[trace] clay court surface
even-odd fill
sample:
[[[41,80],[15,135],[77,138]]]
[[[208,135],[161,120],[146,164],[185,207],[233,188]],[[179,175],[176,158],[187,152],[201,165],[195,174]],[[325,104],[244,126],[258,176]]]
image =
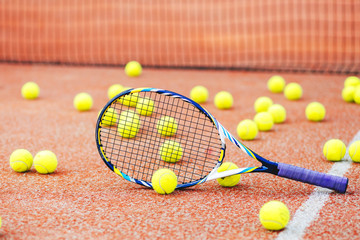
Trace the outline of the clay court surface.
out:
[[[153,190],[126,181],[108,169],[99,156],[95,142],[95,126],[99,110],[107,103],[107,88],[116,83],[131,87],[157,87],[181,93],[187,96],[194,85],[204,85],[210,90],[210,100],[202,105],[212,113],[232,134],[236,135],[236,126],[242,119],[254,117],[253,103],[259,96],[268,96],[285,107],[288,114],[286,122],[275,126],[271,132],[260,132],[256,140],[242,142],[261,155],[270,159],[327,173],[335,164],[325,160],[322,154],[322,146],[328,139],[339,138],[347,145],[356,137],[359,130],[360,107],[356,104],[345,103],[340,97],[345,75],[337,75],[280,73],[289,82],[299,82],[305,91],[300,101],[289,101],[281,94],[270,93],[266,86],[267,79],[276,73],[268,72],[216,71],[144,69],[143,75],[137,78],[128,78],[122,68],[0,64],[0,109],[2,123],[0,127],[0,172],[1,180],[0,215],[2,219],[0,238],[5,239],[226,239],[276,239],[285,231],[293,232],[298,239],[355,239],[360,237],[359,173],[360,165],[349,162],[347,158],[335,166],[349,165],[348,169],[342,174],[350,179],[347,194],[340,194],[320,188],[266,174],[254,174],[243,175],[239,184],[233,188],[222,188],[216,180],[167,195],[159,195]],[[19,148],[26,148],[34,155],[39,151],[47,149],[52,151],[58,156],[59,164],[55,173],[48,175],[40,175],[33,169],[25,173],[15,173],[8,163],[11,152]],[[263,228],[257,218],[261,205],[271,200],[280,200],[288,206],[292,217],[288,226],[284,231],[274,232]],[[319,210],[302,232],[291,224],[298,209],[305,212],[310,208],[302,205],[315,194],[319,199]],[[327,110],[326,119],[320,123],[307,122],[304,112],[306,105],[313,101],[322,102]],[[228,144],[225,160],[235,162],[239,167],[259,165],[242,152]],[[73,97],[80,92],[87,92],[94,97],[94,105],[91,111],[79,113],[73,106]],[[213,98],[220,89],[231,92],[235,99],[233,108],[229,110],[219,110],[214,107]],[[36,81],[41,88],[40,97],[33,101],[22,99],[20,92],[21,86],[28,81]],[[322,203],[321,196],[330,196]]]

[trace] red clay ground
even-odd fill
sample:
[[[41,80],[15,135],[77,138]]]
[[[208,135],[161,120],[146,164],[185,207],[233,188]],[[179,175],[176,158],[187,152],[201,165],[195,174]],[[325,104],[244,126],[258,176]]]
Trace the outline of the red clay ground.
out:
[[[107,168],[97,153],[94,129],[98,112],[107,101],[107,88],[116,82],[131,87],[158,87],[188,95],[191,88],[199,84],[206,86],[210,93],[210,101],[203,105],[228,129],[235,135],[238,122],[254,116],[253,104],[256,98],[265,95],[287,108],[288,118],[284,124],[276,125],[271,132],[260,133],[255,141],[243,142],[259,154],[274,160],[328,173],[333,164],[323,159],[322,146],[329,138],[341,138],[347,145],[360,128],[360,105],[342,102],[341,91],[345,77],[336,75],[282,74],[288,82],[299,82],[304,90],[303,99],[294,102],[286,100],[283,95],[270,93],[266,87],[266,81],[273,73],[256,73],[228,71],[163,70],[145,69],[142,77],[129,79],[120,68],[98,68],[2,64],[0,68],[0,109],[2,123],[0,127],[0,172],[1,180],[0,215],[2,219],[0,238],[9,239],[156,239],[275,239],[279,233],[265,230],[258,220],[259,209],[265,202],[276,199],[284,202],[289,208],[292,215],[309,197],[314,190],[313,186],[265,174],[255,174],[243,175],[239,186],[228,189],[222,188],[214,181],[184,190],[178,190],[167,196],[159,195],[152,190],[125,181]],[[320,212],[317,219],[306,229],[304,239],[353,239],[360,236],[359,178],[360,164],[352,164],[350,170],[344,175],[350,179],[347,194],[332,193]],[[59,162],[57,171],[50,175],[39,175],[34,169],[26,173],[14,173],[8,163],[10,153],[18,148],[26,148],[34,154],[47,148],[57,154]],[[306,105],[313,101],[321,101],[327,109],[326,121],[319,123],[307,122],[304,113]],[[234,108],[226,111],[217,110],[212,103],[215,93],[221,90],[231,91],[235,99]],[[80,113],[73,108],[73,97],[80,92],[88,92],[94,97],[94,105],[92,111]],[[36,81],[41,89],[40,98],[34,101],[24,100],[20,93],[21,86],[28,81]],[[241,166],[251,166],[255,162],[240,151],[229,146],[225,160],[234,162]]]

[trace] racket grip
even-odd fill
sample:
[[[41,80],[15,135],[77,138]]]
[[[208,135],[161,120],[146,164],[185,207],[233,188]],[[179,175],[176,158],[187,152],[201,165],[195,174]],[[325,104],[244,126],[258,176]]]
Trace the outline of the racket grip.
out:
[[[334,190],[340,193],[345,193],[347,188],[348,182],[348,178],[318,172],[303,168],[288,164],[278,163],[278,171],[279,169],[278,176],[279,176],[291,179],[318,186]]]

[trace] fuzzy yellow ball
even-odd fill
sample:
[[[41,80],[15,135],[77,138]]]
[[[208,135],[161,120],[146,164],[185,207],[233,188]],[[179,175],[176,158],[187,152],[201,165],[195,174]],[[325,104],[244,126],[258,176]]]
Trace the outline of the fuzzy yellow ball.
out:
[[[290,219],[290,214],[289,210],[285,204],[279,201],[273,200],[275,201],[270,201],[264,204],[261,208],[259,213],[259,217],[260,221],[264,228],[268,229],[269,230],[280,230],[286,227]]]
[[[75,108],[79,111],[87,111],[91,109],[93,104],[93,100],[90,94],[86,93],[83,92],[76,95],[73,101],[73,104]]]
[[[360,85],[360,79],[356,76],[350,76],[346,78],[344,82],[344,87],[350,86],[354,86],[355,87],[359,85]]]
[[[282,105],[278,104],[273,104],[273,105],[269,107],[268,112],[272,115],[274,122],[275,123],[283,123],[286,119],[286,110]]]
[[[37,99],[40,93],[40,89],[38,85],[34,82],[28,82],[24,84],[21,89],[21,93],[23,97],[24,98],[30,100]]]
[[[130,77],[136,77],[141,75],[142,71],[142,67],[140,63],[136,61],[131,61],[127,63],[125,67],[125,73]]]
[[[178,128],[178,124],[175,118],[168,116],[162,116],[157,122],[156,126],[158,133],[164,136],[173,136],[175,135]]]
[[[360,162],[360,140],[354,142],[350,145],[349,150],[349,155],[352,160],[352,161],[356,162]]]
[[[157,170],[152,176],[151,182],[153,188],[157,193],[162,194],[169,194],[173,192],[176,188],[177,184],[177,177],[175,173],[171,170],[169,169],[164,168]]]
[[[258,129],[257,125],[253,120],[249,119],[246,119],[242,121],[237,125],[237,133],[241,140],[251,140],[255,139],[258,133]]]
[[[325,117],[326,113],[326,110],[322,103],[317,102],[313,102],[309,104],[308,104],[305,110],[305,113],[308,120],[318,122],[318,121],[322,121]]]
[[[230,109],[233,105],[233,99],[232,94],[226,91],[220,91],[222,92],[218,92],[215,96],[214,101],[215,106],[219,109]]]
[[[122,138],[133,138],[136,136],[140,129],[140,119],[139,115],[132,110],[129,110],[121,112],[119,119],[118,126],[118,132]]]
[[[346,150],[346,145],[339,139],[331,139],[326,142],[323,147],[323,153],[326,159],[330,161],[340,161],[345,156]]]
[[[124,87],[122,85],[118,84],[115,84],[111,85],[108,89],[108,98],[111,99],[117,95],[117,94],[121,93],[124,89]]]
[[[357,87],[351,86],[346,86],[348,87],[344,87],[342,91],[342,97],[345,102],[354,102],[354,96],[356,88]]]
[[[303,92],[302,88],[300,84],[296,83],[292,82],[294,83],[291,83],[287,84],[284,90],[284,96],[289,100],[297,100],[301,98],[303,93]]]
[[[266,112],[268,109],[273,103],[272,99],[268,97],[264,96],[262,97],[257,98],[254,104],[254,108],[257,113],[262,112]]]
[[[354,102],[358,104],[360,104],[360,86],[358,86],[355,88],[354,97]]]
[[[283,77],[279,76],[275,75],[277,76],[273,76],[268,80],[267,85],[269,90],[274,93],[279,93],[283,92],[284,88],[286,83]]]
[[[119,117],[118,113],[117,112],[114,108],[110,107],[109,107],[104,114],[102,119],[101,122],[102,126],[114,126],[116,123]]]
[[[10,156],[10,165],[12,169],[16,172],[24,172],[28,171],[32,167],[33,161],[33,157],[31,153],[28,150],[24,149],[16,149]]]
[[[139,98],[136,105],[136,111],[141,115],[145,116],[149,116],[153,113],[154,107],[154,101],[152,99],[148,98]]]
[[[117,101],[123,105],[126,106],[132,107],[136,107],[137,103],[139,99],[139,94],[137,93],[131,93],[124,95],[120,97]],[[129,87],[125,87],[124,86],[123,91],[131,89]]]
[[[236,174],[238,175],[234,175],[222,178],[217,179],[217,181],[221,186],[226,187],[232,187],[236,185],[237,185],[240,180],[241,176],[240,174]],[[238,166],[235,164],[231,162],[224,162],[217,170],[217,172],[221,172],[229,170],[238,169]]]
[[[56,156],[53,152],[48,150],[44,150],[37,153],[34,158],[34,166],[37,172],[43,174],[47,174],[52,173],[56,170],[58,163],[58,161]]]
[[[181,158],[183,154],[183,148],[182,148],[180,143],[176,141],[170,140],[166,140],[161,146],[159,150],[159,154],[160,156],[163,161],[173,163],[178,162]]]
[[[195,86],[195,87],[191,89],[190,94],[190,98],[194,101],[198,103],[205,103],[208,99],[209,94],[207,88],[206,88],[203,86]]]
[[[257,125],[259,131],[267,131],[271,130],[274,124],[274,121],[272,115],[268,112],[260,112],[255,115],[254,120]]]

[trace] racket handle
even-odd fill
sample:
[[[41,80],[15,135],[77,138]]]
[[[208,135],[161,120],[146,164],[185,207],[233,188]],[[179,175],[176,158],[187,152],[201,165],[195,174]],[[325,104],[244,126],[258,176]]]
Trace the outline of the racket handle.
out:
[[[278,163],[278,169],[279,171],[277,175],[283,177],[291,179],[318,186],[334,190],[340,193],[345,193],[347,188],[348,182],[348,178],[318,172],[303,168],[288,164]]]

